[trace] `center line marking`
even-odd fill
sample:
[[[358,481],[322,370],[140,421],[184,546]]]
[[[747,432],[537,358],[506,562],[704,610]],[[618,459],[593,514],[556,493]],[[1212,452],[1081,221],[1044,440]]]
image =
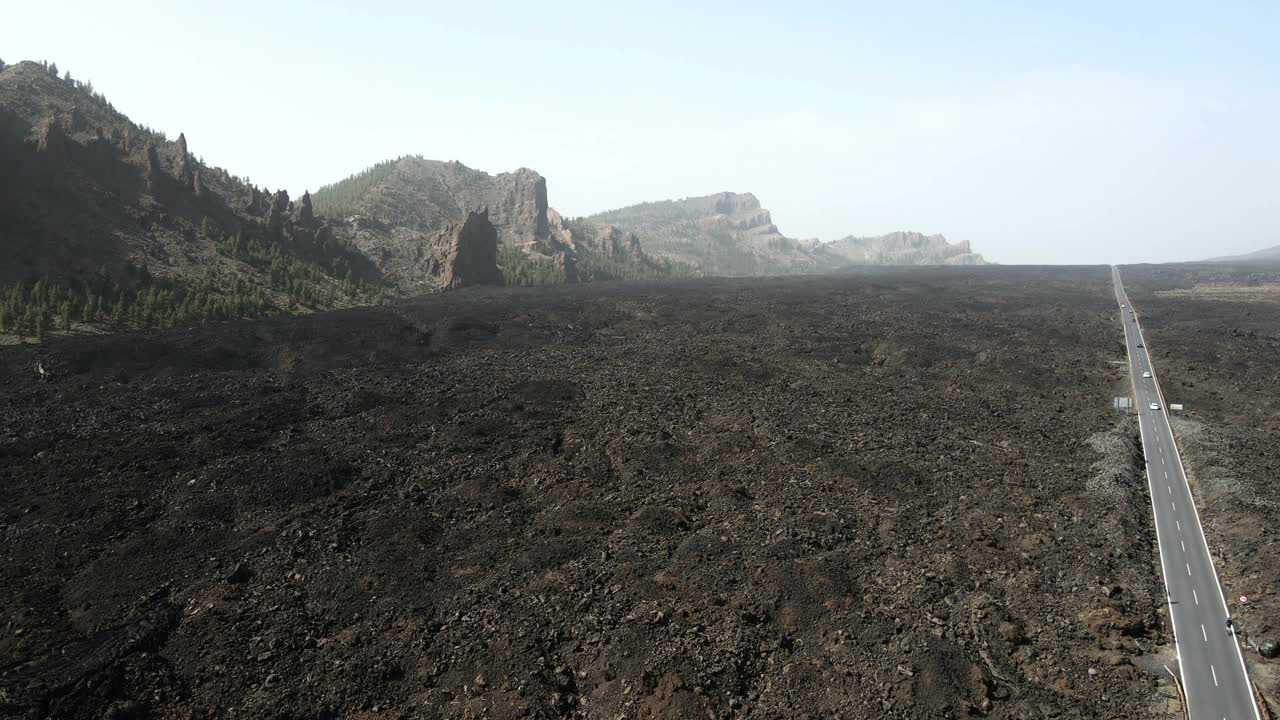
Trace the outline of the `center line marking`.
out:
[[[1176,511],[1176,504],[1171,499],[1171,505],[1174,511]]]
[[[1189,566],[1189,562],[1188,564],[1187,562],[1186,567],[1188,575],[1189,577],[1191,574],[1191,570]]]
[[[1198,598],[1198,594],[1195,589],[1194,587],[1193,589],[1193,598],[1197,606],[1199,603]]]
[[[1213,677],[1215,685],[1216,686],[1220,685],[1219,684],[1216,674],[1216,670],[1212,664],[1211,665],[1211,670]]]
[[[1207,633],[1203,624],[1201,624],[1202,634],[1204,638],[1205,642],[1207,642]]]
[[[1181,530],[1180,521],[1175,521],[1177,526],[1178,531],[1181,532]]]

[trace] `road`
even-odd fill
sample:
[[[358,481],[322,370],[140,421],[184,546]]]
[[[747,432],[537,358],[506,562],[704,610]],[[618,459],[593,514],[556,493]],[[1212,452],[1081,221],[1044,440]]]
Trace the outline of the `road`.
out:
[[[1179,667],[1190,720],[1261,720],[1234,628],[1227,625],[1229,613],[1168,420],[1166,404],[1138,320],[1125,293],[1118,268],[1113,268],[1113,282],[1122,317],[1135,395],[1161,561],[1166,587]]]

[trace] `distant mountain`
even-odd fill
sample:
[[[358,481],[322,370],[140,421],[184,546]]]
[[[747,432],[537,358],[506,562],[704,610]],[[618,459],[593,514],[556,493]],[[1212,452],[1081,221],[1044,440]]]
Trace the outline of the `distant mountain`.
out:
[[[1280,245],[1240,255],[1211,258],[1205,262],[1273,262],[1280,261]]]
[[[694,265],[712,275],[755,275],[830,272],[859,265],[924,265],[985,264],[981,255],[973,252],[967,242],[949,244],[943,236],[901,232],[878,237],[848,237],[832,242],[791,239],[782,234],[754,194],[725,192],[707,196],[645,203],[588,216],[589,221],[608,223],[636,234],[647,252]]]
[[[837,256],[854,265],[981,265],[986,263],[981,255],[973,252],[968,241],[950,243],[943,235],[926,235],[915,232],[895,232],[883,236],[865,237],[850,236],[822,245],[821,249],[826,253]]]
[[[793,240],[782,235],[770,216],[753,194],[724,192],[709,196],[645,203],[588,216],[587,220],[615,225],[638,236],[645,250],[656,255],[695,265],[708,273],[720,275],[759,275],[818,271],[822,266],[813,253],[817,243]]]

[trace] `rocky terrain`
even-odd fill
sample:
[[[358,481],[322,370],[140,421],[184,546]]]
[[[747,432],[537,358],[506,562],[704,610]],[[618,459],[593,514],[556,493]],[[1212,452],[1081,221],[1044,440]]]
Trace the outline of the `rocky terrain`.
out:
[[[903,231],[875,237],[848,237],[824,244],[815,240],[794,240],[783,235],[754,194],[723,192],[715,195],[646,203],[589,216],[588,220],[613,224],[639,235],[647,252],[694,265],[712,275],[759,275],[832,272],[865,265],[984,265],[982,256],[972,251],[967,241],[950,245],[944,237]]]
[[[1275,383],[1280,374],[1280,268],[1188,264],[1123,267],[1125,284],[1135,308],[1141,314],[1145,335],[1168,402],[1184,404],[1185,414],[1173,418],[1173,426],[1204,527],[1236,626],[1254,651],[1247,654],[1252,676],[1275,703],[1280,696],[1280,676],[1273,660],[1261,654],[1280,655],[1280,647],[1265,648],[1264,644],[1280,642],[1280,532],[1276,527],[1277,499],[1280,495],[1280,396]],[[1250,600],[1245,604],[1238,600],[1242,594]]]
[[[468,288],[403,304],[249,322],[214,323],[152,335],[55,338],[46,346],[0,347],[0,715],[16,717],[579,718],[1179,718],[1164,669],[1169,650],[1135,425],[1109,409],[1111,396],[1128,382],[1106,268],[865,269],[840,277],[709,280],[654,286],[596,284],[537,289]]]

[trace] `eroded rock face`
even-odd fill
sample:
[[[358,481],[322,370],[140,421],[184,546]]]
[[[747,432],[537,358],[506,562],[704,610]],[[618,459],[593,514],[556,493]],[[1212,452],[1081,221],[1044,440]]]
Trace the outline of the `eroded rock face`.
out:
[[[278,232],[282,227],[288,215],[290,207],[290,201],[287,191],[281,189],[271,196],[266,215],[266,223],[269,231],[274,232]]]
[[[501,279],[497,264],[498,232],[489,219],[487,210],[470,212],[464,222],[450,224],[436,233],[429,241],[426,266],[441,288],[454,289],[469,285],[498,283]]]
[[[65,158],[67,137],[58,117],[50,116],[36,129],[34,140],[37,152],[46,156],[52,162],[60,162]]]
[[[526,249],[550,249],[545,247],[548,237],[548,206],[546,180],[538,173],[527,168],[522,168],[513,172],[500,174],[494,178],[493,186],[482,200],[492,218],[492,223],[498,230],[502,241]]]
[[[154,144],[148,143],[146,147],[146,167],[147,189],[149,193],[158,199],[162,199],[166,194],[166,178],[157,149]]]
[[[882,236],[866,237],[850,236],[824,245],[823,249],[854,264],[877,265],[980,265],[986,263],[981,255],[973,252],[968,241],[950,242],[942,235],[927,235],[916,232],[894,232]]]

